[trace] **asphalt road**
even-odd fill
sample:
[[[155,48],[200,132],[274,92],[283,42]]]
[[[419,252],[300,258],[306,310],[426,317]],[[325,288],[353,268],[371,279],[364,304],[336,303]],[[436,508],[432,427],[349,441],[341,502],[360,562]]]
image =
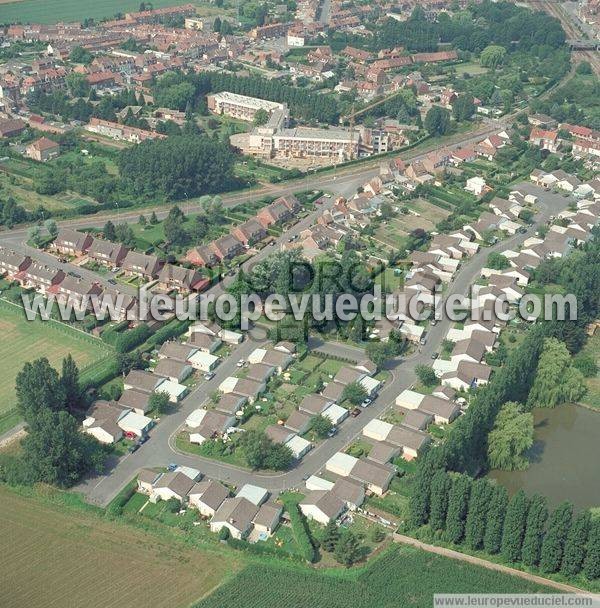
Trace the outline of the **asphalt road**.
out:
[[[343,196],[348,196],[356,192],[358,186],[379,173],[379,165],[386,159],[375,158],[356,164],[323,174],[318,173],[280,184],[270,184],[259,188],[241,192],[221,195],[224,206],[228,208],[268,196],[278,197],[304,190],[319,189]],[[115,223],[134,223],[138,221],[140,213],[149,214],[154,211],[159,219],[166,217],[171,204],[164,204],[158,207],[138,208],[134,210],[112,211],[58,222],[59,227],[83,228],[90,227],[102,227],[109,219]],[[459,134],[445,141],[448,148],[453,148],[468,145],[479,141],[483,138],[506,127],[506,121],[486,121],[474,131],[464,134]],[[19,243],[27,239],[28,227],[17,227],[9,231],[0,231],[0,244]],[[405,161],[420,160],[429,152],[440,147],[439,141],[431,140],[429,144],[418,151],[398,152]],[[177,202],[185,213],[196,213],[202,210],[201,205],[194,199]]]
[[[179,452],[175,446],[175,436],[189,413],[202,405],[223,379],[235,372],[237,360],[246,357],[267,338],[256,329],[252,337],[234,349],[231,356],[222,362],[212,380],[201,384],[183,402],[174,413],[165,417],[151,432],[151,439],[136,452],[114,463],[105,475],[95,476],[78,487],[89,501],[105,506],[142,467],[164,466],[171,462],[198,468],[208,477],[235,485],[254,483],[275,492],[301,486],[306,477],[319,471],[331,456],[345,447],[361,434],[363,427],[371,420],[380,416],[391,406],[400,392],[411,387],[416,382],[415,367],[420,364],[430,365],[432,354],[439,351],[441,344],[452,324],[449,319],[442,319],[428,331],[426,344],[410,358],[391,360],[387,366],[392,375],[371,405],[355,418],[350,417],[342,423],[336,436],[320,443],[291,470],[281,473],[254,472],[206,458]],[[524,233],[519,233],[477,253],[462,266],[447,290],[446,298],[452,294],[466,295],[470,287],[479,276],[489,253],[518,247],[553,215],[566,208],[570,200],[560,195],[544,191],[530,184],[523,184],[522,189],[540,196],[540,210],[533,225]],[[331,354],[360,358],[360,349],[334,343],[321,345],[318,338],[311,338],[312,347],[330,349]],[[312,221],[312,215],[304,221]]]

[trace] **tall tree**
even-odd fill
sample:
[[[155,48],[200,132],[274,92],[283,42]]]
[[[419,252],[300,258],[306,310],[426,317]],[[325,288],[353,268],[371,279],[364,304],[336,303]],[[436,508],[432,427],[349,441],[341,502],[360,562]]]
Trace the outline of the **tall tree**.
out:
[[[104,455],[102,447],[95,438],[81,432],[78,421],[66,411],[57,412],[47,409],[39,411],[35,427],[26,436],[22,442],[22,453],[23,465],[28,472],[29,479],[68,488],[78,481],[91,468],[101,471]]]
[[[531,499],[526,523],[526,527],[522,549],[522,560],[525,565],[530,566],[536,566],[539,562],[540,557],[545,525],[548,517],[548,511],[545,497],[538,495],[534,495]]]
[[[524,492],[520,489],[511,499],[507,507],[503,530],[501,550],[503,556],[506,561],[512,562],[516,562],[520,561],[526,523],[527,519],[529,502]]]
[[[61,382],[65,396],[65,403],[68,408],[74,408],[79,406],[81,393],[79,382],[79,370],[70,352],[62,361],[62,367]]]
[[[472,482],[469,476],[460,474],[456,476],[452,481],[452,487],[449,494],[447,515],[446,520],[446,536],[450,542],[457,544],[462,542],[464,535]]]
[[[492,491],[492,487],[486,479],[478,479],[473,484],[469,504],[465,530],[465,539],[468,546],[472,549],[477,550],[482,548],[483,544],[488,513]]]
[[[333,552],[340,538],[340,533],[335,521],[332,520],[326,525],[321,543],[321,547],[328,552]]]
[[[501,408],[497,416],[492,430],[488,436],[488,459],[490,467],[505,470],[517,470],[526,468],[528,464],[528,459],[522,455],[533,445],[534,433],[533,414],[523,411],[521,405],[514,402],[507,402]]]
[[[565,344],[554,338],[548,338],[544,343],[544,347],[539,360],[536,375],[529,395],[528,402],[528,407],[553,407],[571,401],[576,401],[582,397],[586,390],[584,378],[581,372],[573,366],[573,360]]]
[[[439,470],[433,476],[431,483],[430,513],[429,518],[429,523],[433,531],[436,530],[444,529],[445,525],[448,506],[449,493],[452,487],[452,481],[447,472],[443,470]]]
[[[335,548],[334,553],[336,560],[343,565],[349,566],[359,560],[361,554],[359,541],[353,532],[349,530],[345,530],[341,535],[339,540]]]
[[[50,366],[48,359],[42,358],[25,364],[17,376],[16,383],[17,407],[19,412],[31,427],[36,423],[38,413],[44,409],[58,411],[65,408],[65,393],[57,371]]]
[[[569,577],[577,575],[582,570],[590,529],[590,522],[591,520],[589,511],[583,511],[573,521],[566,540],[563,558],[561,568],[561,572]]]
[[[600,578],[600,519],[596,518],[591,522],[587,545],[586,555],[583,566],[583,570],[585,577],[589,580],[594,580]]]
[[[431,136],[441,136],[447,133],[450,128],[450,115],[447,109],[438,106],[432,106],[428,111],[425,117],[424,126]]]
[[[115,227],[112,221],[108,220],[105,224],[103,230],[104,238],[110,241],[114,241],[116,240],[116,236]]]
[[[550,573],[557,572],[560,568],[562,562],[565,545],[571,525],[573,510],[572,505],[568,502],[563,502],[555,509],[550,517],[548,524],[548,528],[542,544],[540,563],[540,568],[543,572]]]
[[[508,500],[508,495],[506,489],[502,486],[498,486],[493,489],[487,514],[486,528],[484,538],[484,548],[487,553],[494,554],[498,554],[501,548],[502,535]]]

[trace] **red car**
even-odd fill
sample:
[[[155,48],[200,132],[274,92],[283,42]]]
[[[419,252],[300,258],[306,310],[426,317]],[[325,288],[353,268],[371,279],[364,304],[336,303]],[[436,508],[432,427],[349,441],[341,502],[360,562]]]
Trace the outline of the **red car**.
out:
[[[358,408],[354,408],[350,413],[350,414],[352,417],[356,417],[361,414],[361,410]]]

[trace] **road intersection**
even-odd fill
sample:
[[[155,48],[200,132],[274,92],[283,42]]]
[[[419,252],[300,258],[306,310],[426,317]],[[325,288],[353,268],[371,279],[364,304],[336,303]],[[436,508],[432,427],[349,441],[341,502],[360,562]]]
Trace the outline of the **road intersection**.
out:
[[[333,454],[343,449],[360,435],[364,426],[370,421],[381,416],[395,401],[397,395],[414,384],[416,380],[415,369],[419,364],[430,365],[432,355],[438,351],[453,322],[445,317],[428,330],[427,341],[413,356],[388,362],[387,368],[391,376],[371,405],[355,418],[349,417],[340,426],[339,431],[334,437],[320,443],[290,470],[282,473],[255,472],[211,459],[181,452],[176,448],[175,439],[187,415],[205,403],[212,392],[216,390],[221,382],[236,371],[238,359],[246,359],[253,350],[266,342],[268,336],[258,328],[220,364],[214,378],[201,384],[182,402],[177,412],[162,419],[152,432],[152,438],[136,452],[123,457],[117,462],[113,462],[106,473],[89,478],[77,488],[91,502],[104,506],[132,479],[141,468],[164,466],[172,462],[197,468],[207,477],[237,486],[246,483],[253,483],[274,492],[299,487],[308,476],[319,471]],[[560,195],[544,191],[526,183],[520,189],[538,195],[540,211],[535,218],[535,223],[526,230],[481,251],[464,263],[448,287],[444,299],[454,294],[466,295],[485,265],[488,254],[518,247],[542,225],[567,206],[569,200]],[[317,338],[311,338],[313,347],[331,349],[330,353],[356,360],[360,359],[360,349],[340,344],[321,344]],[[314,213],[310,215],[302,223],[312,221]],[[288,238],[293,232],[285,233]]]

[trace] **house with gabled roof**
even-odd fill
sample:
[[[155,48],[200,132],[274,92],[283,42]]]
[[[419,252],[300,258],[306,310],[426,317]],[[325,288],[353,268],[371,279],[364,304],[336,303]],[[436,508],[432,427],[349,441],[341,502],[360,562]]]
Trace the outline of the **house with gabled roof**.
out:
[[[246,247],[252,246],[267,237],[267,233],[264,227],[257,219],[252,218],[236,227],[232,231],[232,235]]]
[[[110,241],[97,238],[94,238],[93,241],[88,250],[88,258],[93,261],[106,266],[117,267],[121,266],[129,250],[129,249],[120,243],[114,243]]]
[[[94,239],[90,234],[67,228],[61,228],[56,238],[52,244],[51,248],[59,253],[67,255],[82,256],[88,251]]]
[[[31,265],[32,261],[30,257],[12,250],[0,246],[0,276],[4,275],[11,280],[15,278],[16,275],[26,270]]]
[[[158,275],[159,285],[162,289],[169,291],[174,289],[181,293],[188,293],[192,291],[199,291],[209,285],[210,281],[204,277],[196,270],[192,269],[188,269],[184,267],[171,264],[165,264]]]
[[[164,262],[155,256],[143,254],[135,251],[128,251],[122,263],[122,267],[126,275],[139,276],[148,280],[157,278]]]
[[[345,502],[330,490],[314,490],[307,495],[298,505],[302,513],[307,519],[314,520],[323,525],[327,524],[331,521],[336,519],[344,510]]]

